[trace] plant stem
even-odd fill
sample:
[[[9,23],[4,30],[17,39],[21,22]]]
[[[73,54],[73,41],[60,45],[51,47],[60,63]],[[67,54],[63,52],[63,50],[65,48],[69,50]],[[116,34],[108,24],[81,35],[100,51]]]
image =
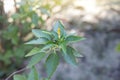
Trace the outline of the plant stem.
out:
[[[24,68],[23,68],[19,70],[14,72],[5,79],[5,80],[9,80],[12,76],[23,71],[27,69],[26,67]]]

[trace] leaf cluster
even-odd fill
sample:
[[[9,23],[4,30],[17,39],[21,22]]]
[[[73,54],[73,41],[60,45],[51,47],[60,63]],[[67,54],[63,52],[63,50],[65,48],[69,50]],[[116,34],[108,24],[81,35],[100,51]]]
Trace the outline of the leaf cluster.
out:
[[[30,60],[28,65],[27,68],[32,68],[39,62],[44,58],[46,58],[45,63],[46,70],[47,74],[47,78],[48,80],[52,78],[51,77],[57,68],[57,67],[59,64],[59,59],[60,59],[59,55],[62,55],[65,61],[70,64],[73,65],[77,65],[76,58],[77,57],[81,57],[82,55],[77,52],[71,45],[70,47],[71,43],[76,42],[83,40],[85,39],[82,37],[77,36],[73,35],[67,35],[67,34],[62,23],[60,21],[56,21],[56,22],[53,27],[53,30],[51,31],[41,30],[37,29],[33,29],[32,32],[36,37],[36,39],[34,39],[24,44],[26,44],[41,45],[42,47],[43,48],[35,47],[26,55],[26,57],[31,56],[32,56],[31,60]],[[36,79],[31,79],[34,80],[38,80]],[[30,79],[29,79],[27,80],[32,80]],[[34,72],[30,73],[31,74]],[[47,55],[47,59],[46,57]],[[36,73],[35,71],[34,73]],[[16,78],[15,80],[17,80]]]

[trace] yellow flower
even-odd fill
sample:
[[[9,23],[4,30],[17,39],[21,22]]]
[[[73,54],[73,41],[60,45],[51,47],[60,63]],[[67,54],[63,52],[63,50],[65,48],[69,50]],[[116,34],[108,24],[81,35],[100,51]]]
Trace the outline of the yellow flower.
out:
[[[60,37],[61,32],[60,28],[58,28],[57,32],[59,39]]]

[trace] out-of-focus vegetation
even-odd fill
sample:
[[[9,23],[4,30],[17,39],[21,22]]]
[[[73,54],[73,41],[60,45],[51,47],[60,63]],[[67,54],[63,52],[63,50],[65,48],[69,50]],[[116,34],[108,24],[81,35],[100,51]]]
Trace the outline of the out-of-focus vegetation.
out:
[[[45,19],[42,17],[46,15],[48,17],[51,15],[49,14],[51,7],[50,9],[50,5],[45,2],[47,1],[31,0],[22,0],[21,2],[17,3],[15,3],[16,5],[19,4],[20,7],[18,9],[15,5],[16,9],[16,13],[12,14],[13,15],[8,16],[8,14],[5,14],[3,7],[3,3],[4,2],[0,1],[1,10],[0,17],[0,78],[6,77],[7,76],[12,72],[24,66],[24,56],[27,50],[32,48],[30,47],[32,46],[25,46],[24,43],[26,41],[33,37],[30,34],[31,28],[35,27],[38,28],[44,28]],[[37,10],[38,12],[38,13],[36,12]]]
[[[61,1],[55,0],[19,0],[14,0],[14,3],[15,13],[5,13],[3,6],[4,6],[3,1],[5,0],[0,0],[0,79],[3,78],[3,79],[14,71],[20,68],[24,67],[25,62],[24,64],[25,59],[24,56],[27,51],[33,48],[31,47],[33,46],[28,46],[24,45],[24,41],[25,42],[31,39],[32,39],[31,29],[34,28],[40,28],[45,29],[46,27],[46,21],[52,17],[56,14],[62,11],[67,9],[67,7],[71,7],[75,1],[80,1],[78,0],[59,0]],[[105,5],[114,7],[118,9],[120,2],[119,0],[96,0],[100,5]],[[77,9],[84,9],[84,6],[79,7],[78,5]],[[86,1],[84,0],[79,0],[82,1]]]

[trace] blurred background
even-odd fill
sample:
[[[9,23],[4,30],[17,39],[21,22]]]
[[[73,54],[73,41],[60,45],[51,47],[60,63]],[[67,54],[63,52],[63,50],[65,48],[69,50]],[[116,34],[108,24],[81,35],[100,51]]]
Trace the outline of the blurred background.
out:
[[[24,44],[25,42],[33,38],[33,34],[31,33],[31,29],[34,28],[44,29],[51,30],[52,28],[53,23],[57,20],[61,20],[63,22],[68,33],[74,33],[77,35],[86,37],[86,40],[73,44],[73,46],[85,57],[79,58],[78,59],[78,63],[79,63],[78,67],[73,67],[61,60],[61,62],[55,74],[52,79],[53,80],[120,80],[120,0],[0,0],[0,80],[3,80],[9,75],[15,71],[21,69],[27,65],[27,60],[29,59],[24,57],[24,55],[35,46],[25,45]],[[44,73],[44,66],[40,65],[44,63],[40,63],[36,65],[36,67],[43,77],[47,74]]]

